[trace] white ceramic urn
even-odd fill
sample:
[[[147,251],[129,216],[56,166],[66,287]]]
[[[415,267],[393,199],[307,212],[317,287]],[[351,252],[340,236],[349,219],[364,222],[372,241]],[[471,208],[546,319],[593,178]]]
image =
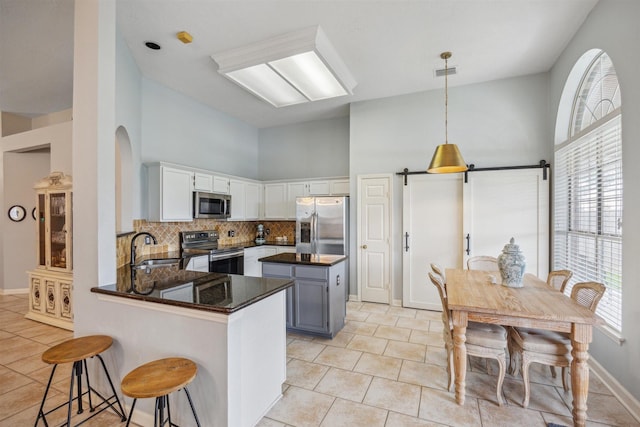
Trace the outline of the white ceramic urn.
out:
[[[511,238],[509,243],[504,246],[502,253],[498,257],[498,265],[502,279],[502,285],[510,287],[514,287],[518,288],[523,286],[523,277],[526,265],[524,257],[519,249],[519,245],[515,244],[514,238]]]

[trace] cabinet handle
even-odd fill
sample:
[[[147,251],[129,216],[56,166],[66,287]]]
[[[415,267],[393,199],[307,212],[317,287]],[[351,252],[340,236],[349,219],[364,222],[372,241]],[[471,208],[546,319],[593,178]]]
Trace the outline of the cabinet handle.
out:
[[[365,244],[366,245],[362,245],[362,249],[367,249],[367,245]]]
[[[408,232],[405,232],[405,252],[408,252],[409,248],[408,242],[409,236]]]
[[[466,253],[468,256],[470,253],[470,234],[467,234],[466,237],[467,244]]]

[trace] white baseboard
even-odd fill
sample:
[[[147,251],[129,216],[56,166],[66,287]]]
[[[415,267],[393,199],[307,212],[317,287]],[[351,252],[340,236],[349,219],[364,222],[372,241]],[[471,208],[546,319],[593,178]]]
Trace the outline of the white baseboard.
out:
[[[27,287],[28,288],[8,289],[0,289],[0,295],[15,295],[28,294],[29,292],[29,288]]]
[[[592,357],[589,357],[588,363],[592,371],[609,389],[612,393],[632,415],[640,423],[640,402],[632,395],[601,365]]]
[[[391,306],[400,307],[402,306],[402,300],[400,299],[395,299],[391,301]]]
[[[353,302],[361,302],[359,298],[358,299],[358,295],[354,294],[350,294],[348,298],[348,301]]]

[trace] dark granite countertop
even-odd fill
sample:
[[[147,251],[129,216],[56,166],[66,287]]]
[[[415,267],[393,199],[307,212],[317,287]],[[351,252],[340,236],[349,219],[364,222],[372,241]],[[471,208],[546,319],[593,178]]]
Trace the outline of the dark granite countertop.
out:
[[[91,288],[92,292],[201,310],[230,314],[294,285],[292,280],[254,277],[216,273],[188,271],[181,268],[181,263],[177,263],[150,268],[132,269],[128,264],[117,269],[117,283],[109,285]],[[149,257],[155,259],[161,258],[158,253]]]
[[[232,248],[247,248],[265,246],[276,246],[295,247],[295,241],[279,242],[272,240],[268,240],[264,243],[258,244],[253,241],[248,241],[239,243],[231,244],[223,244],[225,245],[220,244],[218,247],[219,249]]]
[[[306,254],[292,253],[282,253],[258,259],[258,261],[263,262],[306,265],[327,266],[332,266],[347,259],[347,256],[343,255]]]

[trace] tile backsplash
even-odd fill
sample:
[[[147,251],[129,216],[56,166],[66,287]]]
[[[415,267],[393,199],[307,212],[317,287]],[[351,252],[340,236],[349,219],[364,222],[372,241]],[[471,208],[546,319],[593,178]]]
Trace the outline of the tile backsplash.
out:
[[[148,232],[157,238],[158,245],[142,245],[142,236],[139,240],[137,251],[138,255],[175,251],[179,251],[179,240],[178,233],[182,231],[215,230],[219,232],[219,244],[224,245],[254,241],[258,224],[263,224],[265,229],[270,231],[266,240],[274,240],[280,236],[286,236],[288,241],[295,242],[295,221],[258,221],[236,222],[205,219],[196,219],[191,222],[152,222],[142,220],[134,220],[134,232]],[[130,248],[131,240],[134,234],[129,234],[117,237],[117,257],[118,267],[130,263]],[[230,231],[234,231],[234,237],[229,236]]]

